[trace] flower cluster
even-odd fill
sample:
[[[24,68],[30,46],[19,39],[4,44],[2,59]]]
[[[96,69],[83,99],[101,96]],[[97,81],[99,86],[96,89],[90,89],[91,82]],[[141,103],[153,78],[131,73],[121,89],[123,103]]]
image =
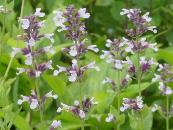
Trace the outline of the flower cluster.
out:
[[[123,41],[118,39],[114,39],[114,41],[111,41],[109,38],[106,42],[106,45],[105,46],[111,50],[105,50],[101,51],[104,53],[101,55],[100,56],[101,59],[105,59],[106,57],[106,62],[109,63],[113,63],[114,65],[114,69],[118,70],[122,70],[123,68],[124,61],[123,63],[122,59],[126,56],[124,49],[124,43]]]
[[[61,103],[62,107],[59,107],[57,110],[58,113],[62,111],[63,110],[72,112],[73,114],[81,118],[82,119],[84,119],[86,116],[86,114],[93,105],[97,104],[98,103],[94,101],[94,98],[84,98],[82,101],[82,105],[78,100],[74,101],[74,105],[72,106],[67,105],[63,103]]]
[[[131,22],[133,23],[134,27],[135,28],[127,29],[126,31],[129,36],[133,37],[137,37],[143,34],[148,31],[152,31],[153,33],[157,33],[156,26],[151,26],[150,23],[152,19],[153,18],[149,17],[149,12],[146,12],[146,13],[142,15],[142,13],[140,9],[122,9],[122,13],[121,11],[120,15],[126,15]]]
[[[123,38],[123,43],[124,43],[126,47],[125,46],[125,51],[130,53],[133,54],[137,52],[142,52],[146,50],[148,48],[149,48],[155,51],[155,52],[158,51],[157,44],[158,43],[151,43],[147,42],[145,37],[141,37],[143,38],[140,38],[137,40],[132,39],[130,40],[126,38]]]
[[[51,63],[52,65],[52,60],[44,62],[42,60],[40,63],[39,58],[39,56],[41,56],[44,54],[49,53],[53,54],[54,52],[53,47],[52,49],[52,44],[44,47],[40,48],[36,44],[41,38],[45,38],[49,39],[51,43],[54,43],[53,35],[55,34],[51,33],[53,34],[40,34],[40,29],[43,25],[44,27],[44,21],[39,21],[38,18],[40,17],[44,17],[45,15],[42,11],[41,13],[41,8],[37,8],[35,13],[32,15],[25,17],[24,18],[19,20],[24,31],[24,33],[22,36],[18,36],[25,42],[25,48],[13,48],[13,50],[11,54],[11,57],[13,57],[19,52],[21,52],[25,57],[25,64],[31,67],[25,68],[17,68],[18,72],[17,73],[18,76],[21,73],[25,72],[30,76],[35,77],[39,77],[40,75],[40,74],[49,69],[53,69]]]
[[[41,104],[45,104],[44,103],[47,98],[51,98],[56,99],[59,97],[57,95],[52,93],[52,91],[49,92],[42,97],[41,100],[39,100],[37,95],[35,91],[33,90],[31,90],[31,94],[32,95],[28,96],[21,95],[21,99],[18,100],[18,104],[20,105],[24,103],[24,102],[28,102],[30,106],[30,109],[34,109],[38,108]]]
[[[60,29],[58,29],[59,33],[60,31],[64,31],[67,33],[65,34],[67,38],[71,40],[81,42],[84,38],[85,40],[86,34],[87,34],[85,25],[83,21],[83,19],[86,19],[90,17],[90,14],[86,12],[86,8],[82,8],[78,10],[74,8],[74,5],[69,5],[64,12],[63,12],[59,10],[54,11],[55,15],[54,19],[53,17],[53,21],[54,21],[56,26]]]
[[[53,71],[55,76],[62,72],[65,72],[68,76],[68,78],[70,82],[74,82],[82,78],[85,71],[91,68],[93,68],[99,71],[99,69],[96,65],[95,67],[95,61],[92,62],[84,66],[80,65],[80,59],[81,55],[85,54],[88,50],[95,51],[93,52],[97,52],[99,51],[96,45],[88,45],[90,46],[85,45],[86,40],[86,36],[87,32],[86,33],[85,25],[83,21],[83,19],[86,19],[90,17],[90,14],[86,12],[86,9],[84,8],[78,9],[80,10],[75,9],[73,5],[69,5],[64,12],[59,10],[55,11],[55,16],[53,19],[55,23],[55,25],[59,28],[58,31],[65,31],[65,34],[66,38],[72,40],[74,43],[75,44],[68,48],[63,48],[63,51],[68,53],[72,58],[72,63],[71,67],[64,67],[57,65],[58,69]]]
[[[142,73],[144,73],[148,71],[148,69],[149,71],[152,65],[156,65],[159,63],[154,62],[153,58],[152,58],[148,60],[147,61],[145,57],[140,57],[140,68]]]
[[[137,96],[136,99],[123,98],[123,104],[122,102],[123,106],[121,108],[120,106],[120,111],[122,111],[122,112],[128,109],[131,109],[137,111],[143,108],[144,107],[142,97]]]
[[[97,45],[91,45],[87,46],[83,43],[85,42],[83,41],[79,43],[74,45],[69,48],[63,48],[63,51],[67,53],[72,57],[76,58],[80,58],[80,56],[84,54],[88,51],[92,51],[97,53],[99,50],[96,46]]]
[[[121,82],[120,87],[123,88],[128,85],[128,83],[132,80],[130,75],[128,74],[123,78],[122,78]],[[107,77],[101,82],[104,84],[111,84],[112,85],[112,89],[115,90],[116,88],[116,84],[113,80],[108,77]]]
[[[78,61],[75,59],[73,59],[72,62],[72,66],[65,68],[67,67],[63,67],[58,65],[57,64],[58,70],[54,70],[54,71],[53,75],[56,76],[57,76],[59,73],[64,72],[69,76],[68,78],[70,82],[74,82],[81,79],[82,78],[85,71],[89,69],[96,69],[96,71],[99,71],[99,69],[96,65],[95,67],[95,62],[89,63],[88,65],[82,66],[82,67],[78,65]]]
[[[172,69],[173,71],[173,66],[171,66],[167,64],[159,64],[159,66],[157,70],[158,72],[158,74],[154,74],[155,77],[152,79],[152,82],[154,82],[158,81],[159,83],[159,89],[163,95],[169,95],[173,93],[173,90],[168,86],[167,85],[168,83],[173,82],[173,74]]]

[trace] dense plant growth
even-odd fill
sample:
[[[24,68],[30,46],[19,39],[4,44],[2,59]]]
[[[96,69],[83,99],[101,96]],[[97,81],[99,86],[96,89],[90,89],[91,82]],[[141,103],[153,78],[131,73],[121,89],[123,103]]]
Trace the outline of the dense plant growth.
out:
[[[173,91],[172,87],[173,79],[173,65],[171,46],[164,49],[159,42],[171,43],[171,31],[165,39],[160,37],[168,32],[170,27],[165,32],[164,27],[165,21],[161,21],[154,12],[151,4],[148,10],[136,1],[126,2],[110,0],[100,0],[84,2],[46,1],[5,0],[0,3],[0,25],[1,27],[0,40],[0,126],[1,130],[34,130],[53,130],[57,129],[62,130],[142,130],[169,130],[173,129],[173,110],[172,97]],[[171,5],[161,11],[171,12],[172,8]],[[151,0],[147,3],[160,5],[160,3]],[[113,17],[108,16],[108,7],[111,7],[110,11]],[[167,5],[167,2],[163,3]],[[115,20],[115,23],[111,23]]]

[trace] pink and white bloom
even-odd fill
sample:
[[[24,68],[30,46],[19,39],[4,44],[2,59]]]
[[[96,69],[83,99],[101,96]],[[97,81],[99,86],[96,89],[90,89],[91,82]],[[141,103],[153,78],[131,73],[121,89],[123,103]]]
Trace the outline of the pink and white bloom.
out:
[[[51,91],[49,92],[45,95],[45,97],[54,98],[52,99],[57,99],[58,97],[58,95],[56,94],[51,93],[54,91]]]
[[[55,11],[54,10],[55,17],[53,19],[54,22],[57,27],[59,28],[58,31],[59,32],[66,30],[67,30],[66,26],[65,25],[66,20],[67,21],[65,17],[63,16],[63,12],[59,10]]]
[[[115,121],[115,118],[113,114],[109,113],[108,114],[108,115],[105,119],[105,121],[109,123],[110,122]]]
[[[99,53],[99,50],[96,45],[91,45],[86,48],[89,50],[91,50],[97,53],[98,51]]]
[[[86,19],[90,17],[90,13],[88,13],[86,12],[86,8],[80,8],[78,11],[78,13],[81,18],[85,18]]]
[[[36,13],[35,11],[34,15],[40,17],[44,17],[45,15],[45,13],[41,12],[41,8],[36,8]]]
[[[159,89],[163,95],[171,95],[173,92],[173,91],[170,87],[166,86],[165,86],[163,82],[159,82]]]
[[[144,105],[143,106],[143,102],[142,97],[138,96],[137,98],[136,96],[136,99],[123,98],[123,103],[121,104],[124,104],[120,107],[120,111],[122,112],[128,109],[138,110],[142,109]]]
[[[55,129],[61,127],[61,121],[60,120],[56,121],[58,120],[54,120],[51,125],[51,126],[50,130],[54,130]]]
[[[30,25],[30,23],[28,19],[20,19],[21,25],[23,29],[28,29]]]
[[[30,106],[30,109],[36,109],[39,105],[38,100],[36,94],[34,90],[31,90],[31,96],[25,96],[21,95],[21,99],[18,100],[18,104],[20,105],[24,103],[24,102],[28,102]]]

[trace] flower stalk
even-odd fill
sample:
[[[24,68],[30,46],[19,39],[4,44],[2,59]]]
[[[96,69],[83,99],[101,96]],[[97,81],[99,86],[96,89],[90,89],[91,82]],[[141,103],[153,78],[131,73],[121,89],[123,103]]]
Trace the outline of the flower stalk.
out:
[[[169,130],[169,95],[167,95],[166,98],[166,130]]]
[[[121,92],[120,88],[120,84],[121,80],[120,73],[121,73],[118,69],[117,76],[118,79],[117,84],[117,94],[118,106],[117,107],[118,111],[118,115],[120,115],[120,90]],[[120,130],[120,126],[121,125],[117,124],[117,130]]]
[[[36,86],[35,87],[37,96],[39,103],[40,119],[41,123],[43,120],[43,106],[40,94],[39,85],[39,78],[36,78],[38,79],[34,79],[36,80],[35,83]]]
[[[141,75],[140,62],[140,55],[141,54],[137,53],[137,72],[138,70],[137,75],[137,79],[139,91],[139,96],[141,96]]]

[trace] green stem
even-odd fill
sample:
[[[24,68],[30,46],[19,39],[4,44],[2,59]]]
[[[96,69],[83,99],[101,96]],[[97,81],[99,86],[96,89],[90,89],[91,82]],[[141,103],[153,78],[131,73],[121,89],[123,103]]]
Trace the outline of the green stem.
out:
[[[83,104],[82,99],[83,101],[82,90],[82,86],[80,84],[80,79],[78,79],[77,82],[78,85],[77,85],[80,89],[80,109],[83,110]],[[77,57],[76,57],[78,69],[80,69],[80,62],[79,64],[80,57],[79,56],[79,52],[77,52]],[[81,130],[84,130],[84,123],[85,123],[83,119],[81,119]],[[77,44],[78,42],[79,41],[75,40],[75,45],[77,49]],[[77,31],[76,30],[76,32],[77,32]]]
[[[138,59],[137,64],[137,77],[139,90],[139,96],[141,96],[141,76],[140,63],[140,56],[138,51],[137,56],[137,61]]]
[[[140,55],[138,51],[137,56],[137,79],[139,91],[139,95],[141,98],[141,79],[142,75],[140,65]],[[139,113],[140,115],[141,129],[141,130],[145,130],[144,129],[143,117],[141,113],[141,112]]]
[[[80,81],[78,81],[78,85],[80,88],[80,105],[81,111],[83,109],[83,105],[81,104],[83,104],[82,99],[83,99],[82,92],[82,86],[80,85]],[[81,119],[81,130],[84,130],[84,121],[85,120]]]
[[[40,116],[40,120],[42,123],[43,119],[43,108],[42,110],[43,105],[42,105],[40,93],[39,88],[39,79],[37,77],[36,82],[36,91],[39,103]]]
[[[169,96],[166,96],[166,130],[169,130]]]
[[[117,103],[118,107],[117,105],[118,113],[119,116],[120,114],[120,81],[121,83],[120,71],[118,69],[117,76],[118,79],[117,84],[117,89],[118,93],[117,94],[117,98],[118,102]],[[120,130],[120,126],[121,125],[117,124],[117,130]]]
[[[11,57],[9,62],[8,65],[8,66],[4,75],[4,82],[7,77],[12,64],[13,58],[15,57]]]
[[[140,118],[141,126],[141,130],[144,130],[144,123],[142,113],[140,111]]]

